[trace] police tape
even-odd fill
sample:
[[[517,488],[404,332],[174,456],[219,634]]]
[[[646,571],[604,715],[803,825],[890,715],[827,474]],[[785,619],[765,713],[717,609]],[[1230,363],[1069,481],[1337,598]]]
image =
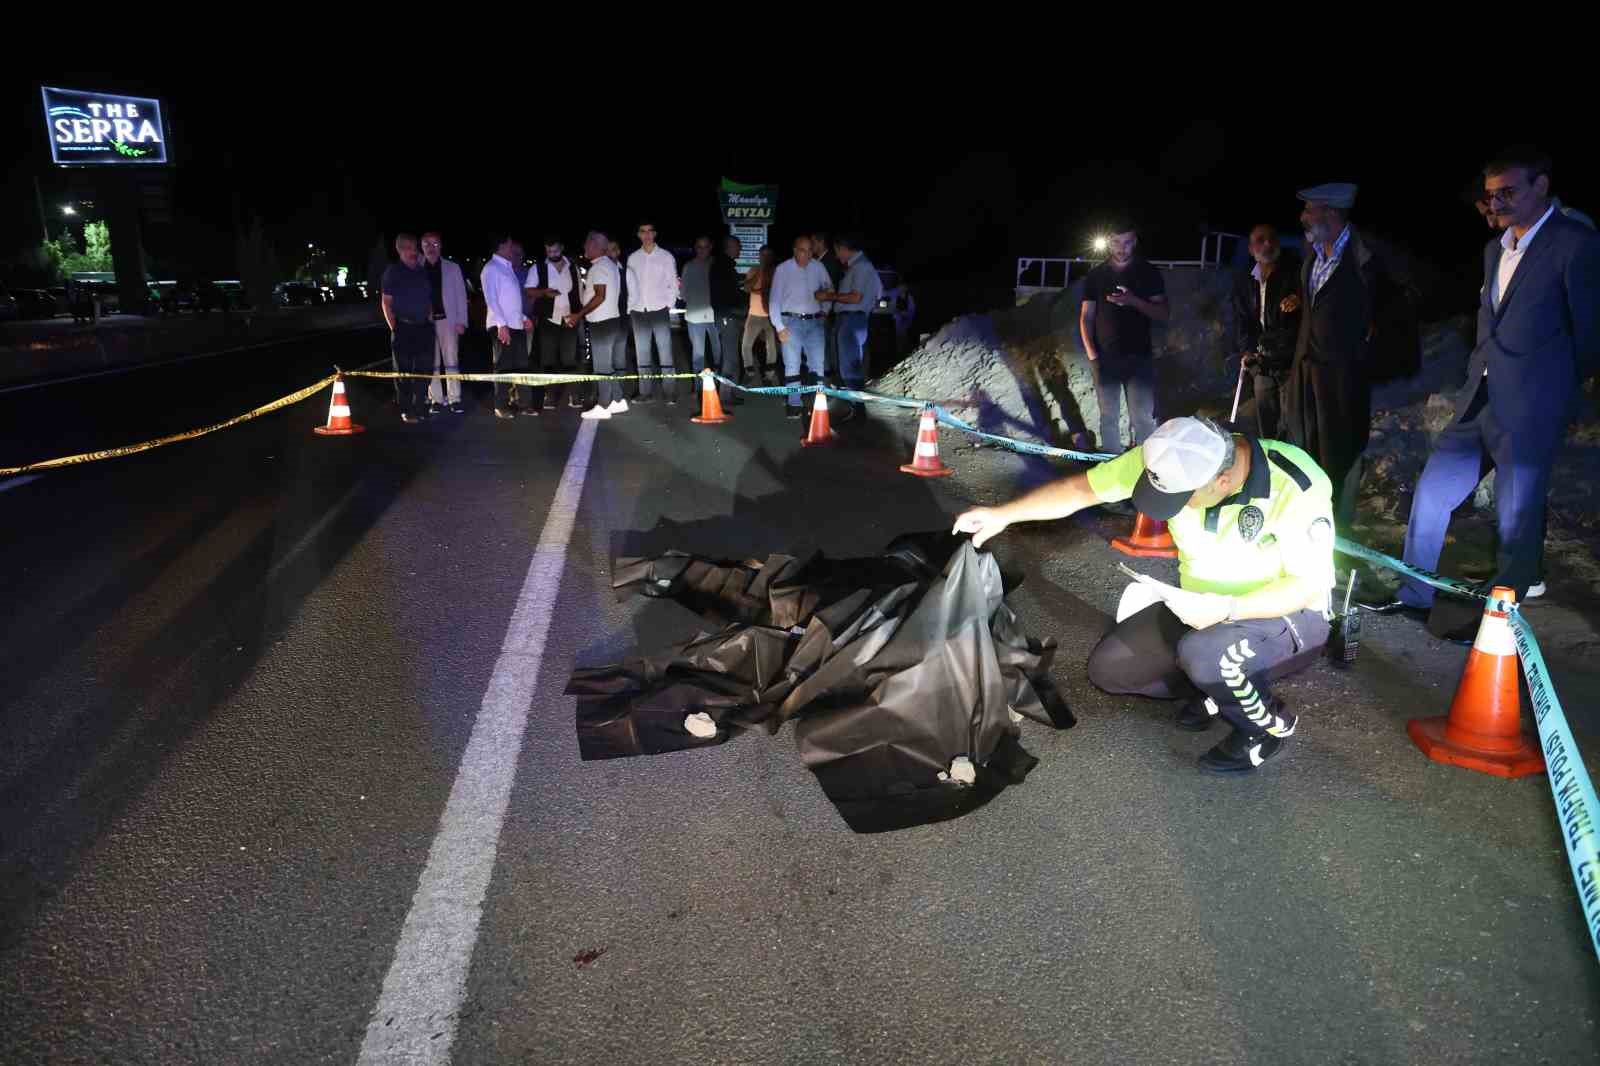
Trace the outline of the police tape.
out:
[[[1084,462],[1100,462],[1117,457],[1109,453],[1090,453],[1006,437],[986,432],[952,415],[937,403],[875,392],[824,385],[796,386],[746,386],[723,375],[712,373],[718,382],[740,391],[761,395],[805,395],[820,392],[834,398],[860,403],[875,403],[918,411],[931,406],[938,421],[967,434],[1017,452]]]
[[[1365,560],[1448,593],[1486,601],[1486,608],[1508,613],[1519,657],[1529,690],[1563,843],[1593,948],[1600,958],[1600,842],[1595,834],[1600,805],[1532,630],[1516,602],[1496,599],[1480,590],[1480,586],[1426,570],[1338,536],[1334,547],[1343,554]],[[933,407],[938,421],[962,432],[1017,452],[1096,463],[1116,457],[1110,454],[1080,452],[988,433],[946,412],[936,404],[863,391],[820,386],[791,386],[748,388],[717,374],[718,381],[747,392],[772,395],[819,392],[854,402],[878,402],[900,407]]]
[[[1478,585],[1446,577],[1431,571],[1427,571],[1341,537],[1335,537],[1335,549],[1348,556],[1364,559],[1406,576],[1411,577],[1442,591],[1470,598],[1487,599]]]
[[[606,375],[598,374],[556,374],[513,372],[471,373],[448,372],[439,374],[384,371],[352,370],[341,372],[344,377],[353,378],[433,380],[450,380],[476,382],[517,384],[535,386],[604,381],[697,379],[702,376],[698,373],[649,373]]]
[[[1584,765],[1530,625],[1517,609],[1509,612],[1514,637],[1530,695],[1562,837],[1586,925],[1596,953],[1600,957],[1600,852],[1596,836],[1596,819],[1600,817],[1600,802]]]
[[[987,433],[928,402],[866,391],[828,386],[746,386],[713,372],[612,375],[580,374],[465,373],[418,374],[360,369],[332,374],[307,387],[222,422],[144,442],[0,469],[0,476],[11,476],[129,455],[205,436],[299,403],[343,377],[435,379],[546,385],[608,380],[693,379],[707,373],[718,382],[757,395],[824,394],[853,402],[880,403],[907,409],[933,408],[939,421],[962,432],[1018,452],[1093,463],[1116,457],[1110,454],[1081,452]],[[1600,957],[1600,848],[1595,831],[1600,805],[1548,673],[1548,669],[1531,628],[1515,602],[1490,600],[1489,607],[1507,611],[1529,690],[1565,849],[1594,949]],[[1336,549],[1459,596],[1487,599],[1477,586],[1430,572],[1341,537],[1335,540]]]
[[[307,399],[333,383],[338,375],[330,375],[315,383],[284,397],[222,422],[138,443],[46,460],[13,467],[0,467],[0,477],[7,477],[130,455],[167,445],[195,439],[251,420],[295,404]]]

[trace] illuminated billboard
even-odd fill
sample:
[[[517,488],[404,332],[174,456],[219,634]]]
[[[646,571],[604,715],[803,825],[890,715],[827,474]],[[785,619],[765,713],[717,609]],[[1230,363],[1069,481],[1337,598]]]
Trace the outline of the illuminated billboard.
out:
[[[93,165],[146,165],[167,163],[167,135],[159,100],[124,95],[41,87],[53,163],[66,166]]]

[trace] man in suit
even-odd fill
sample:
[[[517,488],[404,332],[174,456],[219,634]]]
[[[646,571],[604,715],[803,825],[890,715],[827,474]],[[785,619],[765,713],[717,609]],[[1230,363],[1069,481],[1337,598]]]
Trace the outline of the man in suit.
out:
[[[459,374],[459,338],[465,333],[468,320],[468,303],[462,270],[456,262],[442,257],[442,236],[435,230],[422,236],[424,268],[428,275],[431,295],[431,317],[435,330],[434,376],[428,388],[429,414],[443,414],[448,397],[448,410],[454,413],[463,413],[459,378],[440,378],[440,373]]]
[[[1395,305],[1410,294],[1409,272],[1398,258],[1349,221],[1358,188],[1351,183],[1331,183],[1300,191],[1297,196],[1304,204],[1301,220],[1307,239],[1307,255],[1301,269],[1300,296],[1291,296],[1283,306],[1288,313],[1304,305],[1292,368],[1283,394],[1285,437],[1308,451],[1333,481],[1336,522],[1343,527],[1353,517],[1362,474],[1361,458],[1370,436],[1374,337],[1381,323],[1398,321]]]
[[[1495,498],[1499,539],[1496,576],[1486,584],[1511,586],[1521,600],[1537,580],[1547,491],[1552,464],[1575,410],[1582,382],[1593,372],[1600,353],[1600,236],[1559,212],[1551,196],[1551,162],[1539,151],[1513,148],[1485,167],[1485,188],[1496,225],[1505,232],[1486,246],[1475,346],[1451,423],[1440,435],[1417,484],[1404,549],[1405,562],[1428,571],[1436,569],[1452,511],[1472,493],[1486,468],[1496,470]],[[1395,598],[1377,603],[1378,610],[1426,610],[1434,604],[1434,589],[1408,578]],[[1474,609],[1457,624],[1431,627],[1449,639],[1470,638],[1478,623]]]

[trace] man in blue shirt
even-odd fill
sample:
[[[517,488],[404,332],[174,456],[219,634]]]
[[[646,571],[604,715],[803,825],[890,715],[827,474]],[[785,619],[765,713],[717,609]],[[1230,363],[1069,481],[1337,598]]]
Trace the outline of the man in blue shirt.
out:
[[[395,370],[399,373],[432,376],[435,328],[432,318],[432,290],[420,255],[416,236],[403,232],[396,237],[395,246],[401,262],[386,267],[381,280],[382,313],[391,332],[391,348]],[[396,390],[403,423],[421,423],[426,413],[426,393],[428,380],[417,378],[396,378]]]
[[[863,252],[861,239],[853,234],[842,234],[836,239],[835,247],[845,269],[836,289],[826,294],[834,309],[839,356],[839,370],[843,385],[851,389],[863,389],[865,385],[865,350],[868,340],[870,316],[882,298],[883,287],[876,269]],[[841,409],[839,421],[847,421],[862,410],[857,404],[850,404]]]

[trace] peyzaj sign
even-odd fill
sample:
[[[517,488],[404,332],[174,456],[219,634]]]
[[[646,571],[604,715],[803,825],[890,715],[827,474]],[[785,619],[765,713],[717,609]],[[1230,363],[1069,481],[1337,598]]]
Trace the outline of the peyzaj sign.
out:
[[[748,185],[723,179],[719,192],[719,200],[724,223],[728,225],[771,225],[775,219],[778,188],[770,185]]]

